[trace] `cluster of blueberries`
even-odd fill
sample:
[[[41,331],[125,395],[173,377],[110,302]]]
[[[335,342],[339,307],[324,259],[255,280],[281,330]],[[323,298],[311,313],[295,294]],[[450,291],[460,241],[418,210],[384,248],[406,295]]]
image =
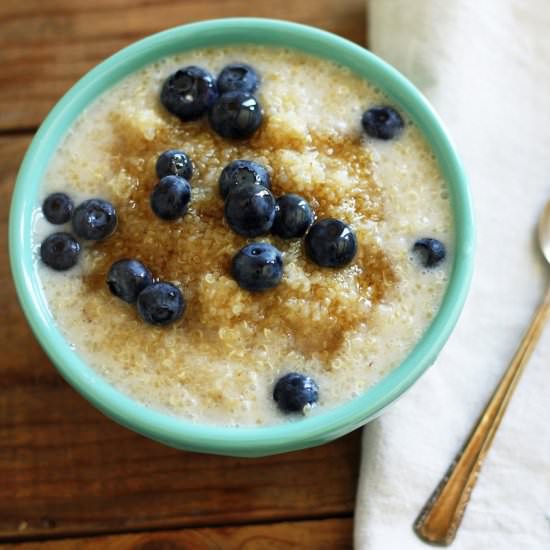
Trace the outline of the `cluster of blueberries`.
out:
[[[227,223],[232,230],[248,239],[272,233],[283,239],[304,238],[304,249],[310,260],[323,267],[337,268],[349,264],[357,252],[357,240],[351,228],[340,220],[329,218],[316,221],[314,211],[304,198],[295,194],[287,194],[275,199],[272,193],[269,173],[264,166],[249,160],[235,160],[224,168],[219,179],[219,191],[225,202],[224,214]],[[189,66],[174,72],[163,84],[160,99],[166,109],[184,121],[197,120],[206,114],[213,130],[222,137],[230,139],[247,139],[261,126],[263,116],[261,106],[254,94],[260,80],[253,68],[243,63],[233,63],[223,69],[217,79],[201,67]],[[122,259],[112,265],[107,276],[107,284],[113,294],[128,303],[135,304],[142,320],[154,325],[167,325],[183,316],[186,304],[180,289],[170,283],[156,280],[145,265],[134,259]],[[116,211],[112,204],[102,199],[94,198],[85,201],[75,208],[72,200],[65,193],[53,193],[46,198],[42,207],[45,218],[53,224],[64,224],[71,221],[74,234],[81,239],[97,241],[110,236],[117,226]],[[187,211],[191,196],[192,161],[182,150],[169,150],[160,155],[155,166],[159,181],[150,194],[150,208],[159,218],[169,221],[182,217]],[[282,253],[270,243],[254,242],[243,247],[233,258],[231,272],[240,287],[249,291],[262,291],[275,287],[283,276]],[[313,378],[291,371],[275,383],[273,398],[282,412],[303,412],[318,401],[319,389]],[[76,264],[80,251],[79,241],[69,232],[57,232],[46,238],[41,245],[40,254],[44,263],[55,270],[67,270]],[[396,110],[388,106],[375,106],[364,112],[361,122],[366,134],[375,139],[390,140],[398,137],[404,127],[404,121]],[[438,239],[424,238],[414,242],[413,249],[425,267],[434,267],[445,258],[445,247]]]
[[[305,237],[304,246],[307,255],[313,262],[325,267],[340,267],[349,263],[355,255],[357,248],[356,238],[350,227],[340,220],[332,219],[315,220],[313,209],[303,197],[295,194],[285,194],[276,199],[272,193],[269,174],[265,167],[255,162],[247,160],[235,160],[223,169],[219,181],[220,194],[225,201],[224,213],[227,223],[232,230],[245,237],[252,238],[272,233],[285,240]],[[232,263],[232,275],[241,287],[250,291],[262,291],[275,287],[280,281],[283,274],[282,253],[272,243],[254,242],[243,247],[234,257]]]
[[[209,122],[213,130],[222,137],[230,139],[244,139],[253,135],[262,122],[262,107],[253,93],[258,88],[259,78],[253,68],[243,63],[233,63],[223,69],[216,80],[210,73],[201,67],[189,66],[178,70],[168,77],[162,88],[160,98],[161,102],[168,111],[184,121],[196,120],[207,114]]]
[[[47,265],[53,269],[60,271],[69,269],[77,263],[81,248],[80,243],[73,235],[83,240],[96,241],[106,238],[115,230],[117,223],[117,217],[115,209],[111,203],[102,199],[94,198],[83,201],[75,209],[73,200],[65,193],[52,193],[43,201],[42,210],[47,221],[55,225],[61,225],[71,222],[73,233],[65,232],[57,232],[50,235],[42,242],[40,250],[41,259]]]
[[[133,259],[121,259],[112,264],[107,276],[107,284],[112,294],[130,304],[136,304],[138,313],[143,320],[150,324],[160,326],[169,324],[180,318],[185,311],[186,303],[180,289],[171,283],[154,279],[150,270],[140,261]]]
[[[80,239],[88,241],[99,241],[108,237],[115,231],[117,224],[117,215],[114,206],[106,200],[95,198],[84,201],[75,208],[72,199],[64,193],[52,193],[43,201],[42,210],[46,220],[55,225],[60,225],[71,222],[73,233],[65,232],[57,232],[50,235],[42,242],[40,249],[41,260],[52,269],[63,271],[71,268],[77,263],[81,249],[80,243],[73,234]],[[122,259],[112,265],[107,277],[107,284],[112,293],[128,303],[136,304],[139,315],[146,322],[156,325],[167,324],[181,317],[185,308],[185,302],[181,290],[171,283],[155,280],[149,270],[141,262],[131,259]]]

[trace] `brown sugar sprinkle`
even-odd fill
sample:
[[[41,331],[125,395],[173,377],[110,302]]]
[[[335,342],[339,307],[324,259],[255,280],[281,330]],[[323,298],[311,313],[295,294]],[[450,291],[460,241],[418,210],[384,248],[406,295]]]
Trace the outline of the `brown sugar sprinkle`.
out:
[[[219,342],[212,353],[231,353],[233,345],[253,351],[257,331],[269,331],[306,357],[316,356],[328,362],[340,349],[347,334],[368,322],[373,305],[382,300],[388,288],[397,281],[389,260],[364,227],[366,222],[383,220],[382,192],[372,177],[372,159],[359,134],[354,136],[287,131],[266,116],[259,132],[248,142],[229,143],[212,132],[205,120],[184,124],[169,115],[162,115],[164,123],[150,142],[137,132],[129,132],[126,120],[115,113],[110,116],[115,138],[112,154],[115,171],[120,173],[120,184],[114,187],[114,202],[118,211],[119,225],[113,237],[92,247],[85,282],[92,291],[105,287],[106,274],[112,262],[125,257],[137,258],[146,264],[156,277],[182,285],[188,310],[176,329],[188,331],[190,339],[217,334]],[[240,289],[228,271],[234,254],[249,241],[231,231],[224,222],[223,205],[217,183],[220,172],[232,159],[256,159],[271,170],[273,192],[276,196],[290,192],[302,195],[312,204],[318,217],[336,217],[350,223],[356,231],[359,245],[358,253],[351,266],[338,270],[323,269],[306,260],[301,241],[284,241],[271,235],[256,239],[273,244],[284,253],[285,274],[279,286],[271,291],[253,294]],[[184,150],[193,160],[192,197],[188,213],[183,219],[170,223],[158,219],[150,209],[149,194],[157,180],[154,167],[159,154],[172,147]]]

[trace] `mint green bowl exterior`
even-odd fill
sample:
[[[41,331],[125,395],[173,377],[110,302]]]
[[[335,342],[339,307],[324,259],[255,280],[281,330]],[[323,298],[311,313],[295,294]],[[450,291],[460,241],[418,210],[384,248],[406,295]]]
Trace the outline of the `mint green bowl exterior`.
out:
[[[124,426],[160,442],[181,449],[237,456],[262,456],[319,445],[343,435],[371,420],[406,391],[435,360],[457,321],[467,294],[473,266],[474,230],[471,199],[465,174],[453,146],[436,113],[416,88],[396,70],[365,49],[342,38],[315,28],[276,20],[243,18],[206,21],[177,27],[146,38],[118,52],[85,75],[57,104],[40,127],[27,152],[17,178],[10,211],[9,240],[12,271],[21,305],[38,340],[64,378],[88,400],[107,415]],[[49,310],[36,273],[36,252],[32,246],[32,214],[39,204],[39,188],[48,163],[66,132],[84,108],[121,79],[157,59],[190,49],[240,43],[252,43],[293,48],[334,61],[348,67],[386,92],[400,108],[409,113],[432,147],[449,187],[455,222],[454,264],[449,284],[440,310],[427,331],[403,363],[361,396],[322,414],[270,427],[230,428],[196,424],[147,408],[114,388],[82,361],[60,333]]]

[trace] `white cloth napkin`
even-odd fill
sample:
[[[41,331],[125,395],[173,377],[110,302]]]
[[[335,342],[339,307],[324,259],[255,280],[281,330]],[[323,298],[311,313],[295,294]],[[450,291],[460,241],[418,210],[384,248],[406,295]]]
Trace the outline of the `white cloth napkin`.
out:
[[[478,239],[476,270],[468,302],[456,330],[433,368],[389,412],[365,428],[355,522],[356,549],[401,550],[430,548],[414,536],[412,523],[464,441],[518,345],[543,292],[548,272],[536,247],[534,227],[543,206],[550,196],[550,0],[370,0],[368,13],[370,49],[402,71],[427,95],[446,123],[458,147],[470,177],[476,207]],[[452,550],[473,549],[507,550],[550,549],[550,328],[544,334],[521,380],[486,461]]]

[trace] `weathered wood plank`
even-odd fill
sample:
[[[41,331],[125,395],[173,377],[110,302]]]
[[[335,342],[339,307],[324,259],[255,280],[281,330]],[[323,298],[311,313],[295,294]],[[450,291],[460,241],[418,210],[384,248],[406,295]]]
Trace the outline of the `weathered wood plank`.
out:
[[[203,19],[233,16],[255,16],[288,19],[321,27],[363,44],[365,33],[365,0],[325,0],[307,1],[281,0],[277,2],[241,0],[161,0],[97,0],[93,2],[75,2],[71,0],[27,0],[23,2],[16,0],[4,0],[0,8],[0,130],[36,127],[53,105],[70,86],[89,69],[119,49],[146,35],[174,26]]]
[[[344,550],[352,547],[352,518],[338,518],[314,521],[287,522],[263,525],[251,525],[228,527],[204,528],[117,535],[39,542],[20,543],[6,546],[6,550],[94,550],[98,548],[105,550],[122,550],[126,549],[141,550],[166,549],[174,550],[195,549],[224,550],[252,549],[273,550],[307,549],[312,550]]]
[[[56,377],[49,384],[44,381],[2,390],[0,401],[0,453],[3,457],[0,466],[0,538],[96,533],[193,525],[225,524],[278,519],[321,517],[351,512],[353,508],[359,446],[358,434],[353,434],[334,443],[315,449],[273,457],[252,460],[228,458],[176,451],[147,440],[110,422]]]
[[[35,340],[25,321],[17,300],[11,276],[8,256],[7,241],[7,231],[8,217],[12,188],[18,168],[24,153],[30,141],[30,135],[0,137],[0,300],[0,310],[2,318],[0,325],[0,388],[14,387],[21,381],[38,381],[46,377],[51,379],[51,370],[48,365],[46,357]],[[5,418],[0,413],[0,423]],[[0,451],[0,464],[2,461],[2,455]]]

